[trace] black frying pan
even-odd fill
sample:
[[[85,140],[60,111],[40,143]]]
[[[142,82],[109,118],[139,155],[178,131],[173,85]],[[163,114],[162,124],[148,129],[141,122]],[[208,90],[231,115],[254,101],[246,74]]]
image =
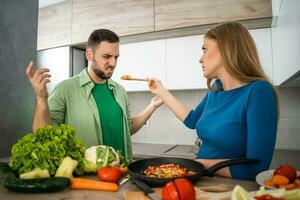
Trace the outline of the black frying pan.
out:
[[[150,186],[155,187],[162,187],[167,183],[177,178],[157,178],[145,176],[143,172],[147,167],[152,165],[171,164],[177,164],[190,170],[196,172],[196,174],[186,177],[184,177],[190,180],[194,183],[198,181],[201,176],[213,176],[215,172],[222,168],[227,167],[232,165],[243,164],[256,164],[260,161],[256,159],[233,159],[225,161],[220,162],[213,166],[208,169],[204,169],[204,167],[201,163],[194,160],[181,158],[171,157],[158,157],[156,158],[143,159],[132,162],[128,167],[129,173],[133,179],[137,179],[141,180]]]

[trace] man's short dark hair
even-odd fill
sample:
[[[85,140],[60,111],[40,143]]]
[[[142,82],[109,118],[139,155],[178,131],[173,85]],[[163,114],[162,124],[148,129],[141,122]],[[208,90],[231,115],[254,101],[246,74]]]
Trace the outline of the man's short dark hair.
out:
[[[89,37],[88,41],[87,42],[86,48],[90,48],[94,51],[97,45],[104,41],[111,43],[117,43],[119,42],[119,38],[117,34],[110,30],[106,29],[96,29],[98,30],[94,30]]]

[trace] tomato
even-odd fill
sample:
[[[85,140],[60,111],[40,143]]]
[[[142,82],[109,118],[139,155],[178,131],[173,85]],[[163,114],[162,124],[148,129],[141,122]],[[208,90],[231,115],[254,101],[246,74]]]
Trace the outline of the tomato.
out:
[[[297,174],[296,170],[292,167],[288,165],[283,165],[281,166],[274,171],[273,175],[280,175],[284,176],[289,179],[290,184],[291,183],[294,182],[297,176]]]
[[[178,178],[180,179],[175,179],[175,180],[168,183],[163,187],[163,200],[195,200],[196,198],[195,190],[191,182],[187,179],[183,178]]]
[[[163,187],[162,196],[163,194],[163,200],[180,200],[179,198],[179,194],[175,185],[173,181],[169,182]]]
[[[102,167],[98,169],[97,174],[100,181],[112,182],[116,183],[121,179],[122,175],[122,174],[119,168],[113,167]]]

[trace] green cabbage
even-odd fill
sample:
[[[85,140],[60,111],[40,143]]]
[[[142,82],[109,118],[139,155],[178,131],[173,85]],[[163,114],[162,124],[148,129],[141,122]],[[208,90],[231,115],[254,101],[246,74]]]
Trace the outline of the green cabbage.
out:
[[[12,150],[11,167],[20,174],[32,171],[34,168],[47,169],[50,174],[54,174],[59,166],[63,159],[68,156],[73,159],[78,161],[78,165],[75,171],[78,175],[83,174],[84,165],[83,161],[85,146],[75,137],[76,131],[73,127],[68,125],[62,124],[57,127],[51,125],[47,125],[38,129],[35,134],[29,133],[22,137],[17,143],[13,145]]]

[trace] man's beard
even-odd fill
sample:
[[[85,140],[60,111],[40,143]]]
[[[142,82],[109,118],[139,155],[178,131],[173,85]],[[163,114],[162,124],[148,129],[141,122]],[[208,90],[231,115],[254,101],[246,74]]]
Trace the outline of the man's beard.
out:
[[[98,68],[99,67],[98,63],[94,60],[93,60],[92,64],[91,64],[93,72],[101,79],[104,80],[111,78],[112,74],[112,73],[108,75],[106,75],[104,71]]]

